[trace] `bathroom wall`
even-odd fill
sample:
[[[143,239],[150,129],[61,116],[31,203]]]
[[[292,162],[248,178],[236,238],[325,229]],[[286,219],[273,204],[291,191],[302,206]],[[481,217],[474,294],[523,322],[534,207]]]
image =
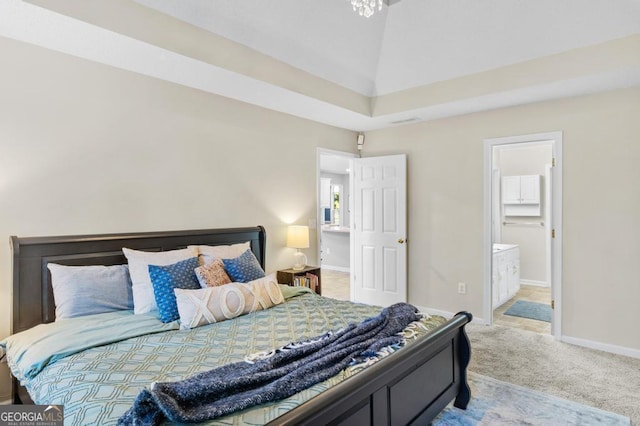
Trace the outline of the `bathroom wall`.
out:
[[[348,272],[350,267],[350,236],[349,229],[350,223],[349,200],[350,195],[349,188],[349,174],[343,174],[331,173],[320,171],[320,178],[331,178],[331,185],[342,185],[342,191],[340,201],[340,229],[322,230],[321,241],[321,268]]]
[[[349,221],[350,217],[348,206],[350,206],[348,202],[350,197],[349,188],[349,175],[347,174],[328,173],[321,170],[320,175],[321,178],[327,178],[331,179],[331,185],[342,185],[342,190],[340,202],[340,225],[347,227],[351,226]]]
[[[510,224],[502,225],[501,234],[501,243],[516,244],[520,245],[520,274],[522,283],[549,286],[546,275],[546,236],[545,227],[530,224],[535,223],[546,222],[545,211],[545,166],[552,163],[552,149],[551,144],[519,144],[503,147],[496,147],[494,167],[499,169],[502,177],[524,175],[541,175],[541,216],[502,216],[501,223],[506,222]]]
[[[326,269],[347,272],[350,270],[350,233],[347,231],[334,232],[336,231],[322,231],[322,249],[321,259],[322,257],[321,268]]]

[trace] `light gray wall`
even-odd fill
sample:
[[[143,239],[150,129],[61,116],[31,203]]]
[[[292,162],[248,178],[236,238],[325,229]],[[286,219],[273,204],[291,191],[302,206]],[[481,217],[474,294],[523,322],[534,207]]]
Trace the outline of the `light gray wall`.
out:
[[[324,268],[344,271],[348,271],[350,267],[350,233],[338,232],[322,231],[322,261],[321,266]]]
[[[191,89],[83,60],[0,37],[0,242],[0,339],[9,334],[12,297],[9,236],[65,235],[265,225],[267,232],[267,271],[291,266],[293,250],[285,247],[287,224],[307,224],[310,218],[316,219],[316,147],[345,151],[355,151],[355,133],[263,109]],[[311,247],[305,252],[311,260],[316,257],[315,233],[311,233]],[[8,393],[8,389],[0,389],[0,401]],[[297,166],[290,167],[292,157]]]
[[[545,166],[552,162],[552,151],[551,144],[546,145],[534,145],[501,147],[497,147],[497,160],[494,164],[494,168],[500,169],[502,177],[506,176],[529,175],[541,175],[541,217],[526,217],[510,216],[503,219],[510,223],[526,223],[522,225],[502,225],[501,243],[518,244],[520,248],[520,279],[548,285],[546,274],[546,232],[544,227],[527,225],[529,223],[545,222],[547,220],[545,216]]]
[[[363,156],[400,153],[408,154],[408,198],[409,242],[409,302],[454,313],[465,308],[481,318],[483,310],[483,173],[483,139],[563,130],[563,266],[563,335],[585,340],[640,350],[640,333],[633,332],[631,324],[640,323],[638,278],[640,274],[640,195],[635,183],[640,181],[640,119],[640,87],[496,110],[371,132],[366,134]],[[467,282],[467,295],[457,294],[457,282]]]

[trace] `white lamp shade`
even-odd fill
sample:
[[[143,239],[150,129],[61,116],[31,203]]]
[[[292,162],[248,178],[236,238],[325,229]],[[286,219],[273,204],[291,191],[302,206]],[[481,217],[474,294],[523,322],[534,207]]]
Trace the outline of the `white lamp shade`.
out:
[[[291,225],[288,227],[287,242],[287,247],[296,248],[296,249],[307,248],[309,247],[309,230],[308,226],[303,226]]]

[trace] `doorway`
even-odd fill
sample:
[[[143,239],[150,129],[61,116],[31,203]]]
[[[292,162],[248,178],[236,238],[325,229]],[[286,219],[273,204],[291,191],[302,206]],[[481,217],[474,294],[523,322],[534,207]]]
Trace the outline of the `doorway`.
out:
[[[387,306],[399,302],[407,302],[407,267],[406,154],[357,158],[354,154],[318,148],[317,178],[318,182],[318,264],[322,267],[323,285],[323,296],[382,306]],[[344,282],[337,289],[339,293],[333,293],[334,281]]]
[[[488,324],[494,323],[525,329],[536,332],[550,333],[559,339],[561,334],[561,196],[561,160],[562,132],[546,133],[485,140],[485,251],[484,315]]]
[[[318,255],[317,264],[321,267],[323,283],[323,296],[329,297],[341,300],[350,300],[350,256],[351,247],[350,240],[351,213],[350,208],[351,189],[350,174],[350,162],[356,155],[351,153],[318,148],[318,177],[318,203],[317,226]]]

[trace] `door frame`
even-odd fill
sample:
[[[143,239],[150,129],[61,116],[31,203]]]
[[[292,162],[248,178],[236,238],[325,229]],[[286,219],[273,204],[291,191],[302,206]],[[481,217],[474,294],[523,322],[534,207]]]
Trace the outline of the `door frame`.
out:
[[[493,321],[492,296],[492,242],[493,231],[492,227],[493,215],[493,147],[521,143],[551,142],[553,155],[555,163],[554,168],[551,214],[550,220],[555,231],[555,238],[551,239],[551,280],[550,285],[555,309],[552,312],[552,325],[551,334],[559,341],[562,337],[562,222],[562,180],[563,154],[562,143],[563,135],[562,131],[550,132],[488,139],[484,139],[484,241],[483,260],[484,268],[483,315],[487,324],[491,325]]]

